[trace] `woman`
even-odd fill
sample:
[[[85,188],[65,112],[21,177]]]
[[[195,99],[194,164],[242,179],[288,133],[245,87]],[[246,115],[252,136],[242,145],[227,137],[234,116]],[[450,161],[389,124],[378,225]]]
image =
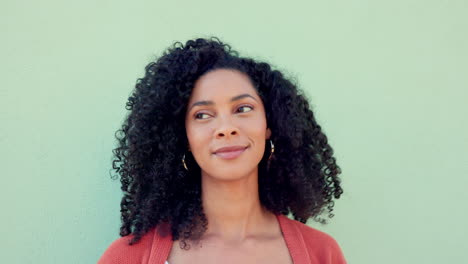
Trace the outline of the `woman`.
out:
[[[205,39],[200,38],[183,43],[177,42],[158,59],[146,66],[146,75],[137,81],[135,92],[128,99],[127,108],[130,112],[117,136],[121,145],[114,150],[115,158],[112,166],[119,173],[124,193],[121,203],[121,219],[120,238],[113,242],[100,259],[98,263],[168,263],[173,264],[196,263],[346,263],[341,250],[336,241],[330,235],[303,224],[310,218],[323,223],[327,221],[320,216],[326,209],[331,218],[335,200],[343,193],[338,176],[340,172],[327,138],[316,121],[307,101],[294,84],[287,80],[279,71],[271,69],[269,64],[242,57],[217,38]],[[286,217],[291,212],[295,220]]]

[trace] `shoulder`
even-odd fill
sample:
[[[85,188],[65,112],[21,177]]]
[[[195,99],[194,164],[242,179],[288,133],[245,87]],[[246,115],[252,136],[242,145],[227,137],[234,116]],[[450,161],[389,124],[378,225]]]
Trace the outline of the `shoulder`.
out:
[[[143,260],[149,257],[151,246],[152,246],[155,229],[153,228],[146,233],[138,242],[132,245],[129,245],[130,240],[134,237],[132,234],[127,236],[121,237],[112,242],[108,248],[105,251],[99,260],[97,264],[116,264],[123,263],[127,264],[140,263],[144,263]]]
[[[341,248],[336,240],[332,236],[327,233],[317,229],[309,226],[298,221],[288,218],[287,222],[292,225],[296,227],[299,232],[301,233],[304,243],[311,258],[316,259],[320,263],[346,264],[347,263],[345,259]]]
[[[325,232],[312,227],[302,223],[298,221],[293,220],[302,234],[304,239],[307,244],[320,245],[327,247],[335,248],[339,246],[337,242],[332,236]]]

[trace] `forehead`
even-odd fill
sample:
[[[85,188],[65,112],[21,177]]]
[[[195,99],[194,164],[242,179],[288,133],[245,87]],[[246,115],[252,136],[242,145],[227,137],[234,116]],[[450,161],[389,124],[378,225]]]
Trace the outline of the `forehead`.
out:
[[[222,100],[225,98],[231,98],[240,94],[247,93],[257,98],[258,96],[256,91],[247,75],[236,70],[226,69],[217,69],[203,75],[196,81],[190,98],[190,102],[201,100]]]

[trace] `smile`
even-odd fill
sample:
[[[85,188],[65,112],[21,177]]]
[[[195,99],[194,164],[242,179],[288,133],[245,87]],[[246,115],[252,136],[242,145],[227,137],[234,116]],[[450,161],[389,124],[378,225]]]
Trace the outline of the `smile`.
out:
[[[234,159],[240,156],[247,148],[242,149],[229,151],[225,151],[214,153],[217,156],[223,159],[230,160],[230,159]]]

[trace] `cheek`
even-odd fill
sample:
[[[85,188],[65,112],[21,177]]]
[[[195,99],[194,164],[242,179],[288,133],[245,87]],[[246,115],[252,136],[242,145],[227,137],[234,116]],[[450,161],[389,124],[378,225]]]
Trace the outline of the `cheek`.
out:
[[[188,142],[192,149],[194,142],[195,144],[195,137],[196,137],[194,133],[195,132],[191,126],[186,124],[186,137],[187,135]]]
[[[186,131],[187,132],[187,136],[189,143],[192,147],[199,148],[207,145],[206,142],[208,139],[207,135],[209,135],[208,131],[205,129],[198,127],[189,126]]]
[[[266,130],[267,128],[265,119],[261,118],[255,118],[257,119],[252,119],[247,122],[246,121],[243,125],[244,131],[246,131],[249,137],[252,137],[257,139],[260,138],[264,139],[265,138]]]

